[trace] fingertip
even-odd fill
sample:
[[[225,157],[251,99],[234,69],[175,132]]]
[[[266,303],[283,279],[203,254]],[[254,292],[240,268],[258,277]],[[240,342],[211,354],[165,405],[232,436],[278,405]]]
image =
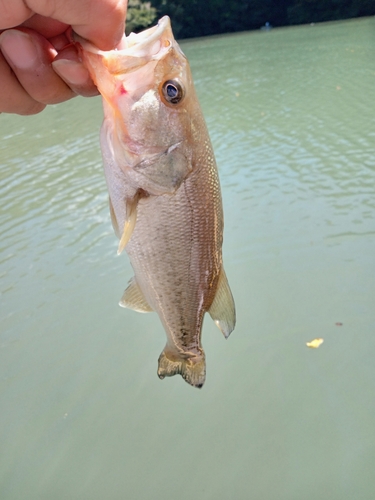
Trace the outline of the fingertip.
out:
[[[79,24],[73,24],[73,30],[78,34],[92,43],[102,50],[113,50],[120,43],[125,31],[125,24],[127,9],[127,0],[107,0],[105,4],[97,2],[96,9],[92,7],[92,16],[89,23]]]
[[[52,66],[54,70],[71,89],[77,94],[87,97],[98,95],[99,93],[96,87],[92,81],[88,71],[79,61],[77,61],[66,59],[58,59],[52,62]]]
[[[0,96],[0,112],[17,114],[22,115],[34,115],[40,112],[45,108],[45,104],[33,99],[23,87],[10,67],[1,50],[0,51],[0,85],[1,89]]]
[[[115,48],[120,42],[124,34],[125,30],[125,25],[127,12],[127,8],[128,0],[115,0],[115,4],[113,7],[111,14],[107,20],[107,21],[102,24],[104,31],[103,47],[97,46],[103,50],[111,50]]]
[[[18,112],[19,115],[25,116],[29,116],[37,114],[43,111],[46,107],[46,105],[35,101],[34,103],[30,104],[30,106],[25,107],[19,111]]]
[[[27,69],[32,67],[36,64],[38,57],[37,49],[28,33],[15,29],[10,29],[3,32],[0,36],[0,49],[10,64],[21,69]]]
[[[89,74],[86,68],[84,68],[82,64],[78,62],[63,59],[59,59],[52,62],[52,66],[56,73],[67,83],[71,86],[81,86],[86,84],[90,80]]]

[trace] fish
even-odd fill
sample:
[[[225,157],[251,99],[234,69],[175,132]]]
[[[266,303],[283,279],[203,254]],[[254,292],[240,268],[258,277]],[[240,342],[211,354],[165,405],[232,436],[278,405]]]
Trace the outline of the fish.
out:
[[[236,318],[234,301],[223,266],[222,252],[223,234],[223,214],[221,193],[217,167],[208,131],[197,97],[188,60],[174,38],[169,17],[165,15],[156,25],[137,34],[132,33],[123,39],[118,49],[104,52],[76,35],[75,39],[82,59],[102,97],[104,114],[100,137],[101,149],[108,192],[112,224],[119,241],[118,254],[125,250],[129,257],[134,273],[120,301],[120,306],[144,313],[156,311],[166,332],[167,342],[158,360],[157,373],[160,379],[178,374],[190,385],[199,388],[203,386],[206,376],[205,353],[200,342],[204,315],[208,312],[226,339],[234,329]]]

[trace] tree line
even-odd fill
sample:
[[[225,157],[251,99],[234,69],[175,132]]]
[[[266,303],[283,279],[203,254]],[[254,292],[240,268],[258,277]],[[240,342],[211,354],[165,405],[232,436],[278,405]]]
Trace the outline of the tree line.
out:
[[[258,29],[268,23],[273,27],[345,19],[363,16],[375,15],[375,0],[148,0],[129,0],[126,32],[138,32],[155,23],[156,20],[164,15],[169,15],[172,20],[174,33],[177,38],[188,38],[230,32]]]

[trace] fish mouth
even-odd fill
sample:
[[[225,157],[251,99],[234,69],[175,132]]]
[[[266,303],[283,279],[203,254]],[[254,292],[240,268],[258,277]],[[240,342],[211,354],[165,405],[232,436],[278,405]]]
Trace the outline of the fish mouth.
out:
[[[170,19],[167,15],[161,18],[156,26],[147,29],[137,34],[131,32],[126,38],[125,36],[126,46],[123,50],[132,49],[132,52],[136,46],[136,50],[141,54],[144,52],[150,55],[150,47],[152,52],[158,52],[157,47],[155,43],[159,41],[163,47],[168,47],[173,43],[174,39],[171,27]]]
[[[139,33],[131,33],[127,36],[124,35],[116,49],[109,51],[104,51],[99,49],[90,42],[73,32],[72,35],[73,40],[87,52],[99,55],[106,59],[115,55],[117,58],[123,56],[146,58],[151,59],[157,55],[162,50],[163,53],[168,50],[172,45],[178,47],[173,35],[170,19],[167,15],[159,20],[158,24]]]
[[[147,29],[137,34],[131,33],[122,41],[126,44],[123,49],[125,55],[127,51],[131,51],[131,55],[137,57],[146,57],[151,55],[151,58],[161,58],[166,52],[172,48],[185,58],[185,56],[179,46],[174,37],[169,16],[163,16],[158,22],[156,26]]]

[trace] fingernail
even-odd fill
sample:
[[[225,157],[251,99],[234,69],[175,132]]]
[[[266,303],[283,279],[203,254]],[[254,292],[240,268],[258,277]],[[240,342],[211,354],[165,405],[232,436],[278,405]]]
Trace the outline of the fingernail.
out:
[[[20,69],[27,69],[32,68],[36,64],[38,57],[37,49],[28,34],[18,30],[10,29],[3,32],[0,36],[0,48],[5,57],[10,64]]]
[[[86,84],[91,79],[87,70],[82,64],[78,62],[65,59],[58,59],[60,60],[53,61],[52,65],[55,71],[66,83],[71,84],[77,86]]]

